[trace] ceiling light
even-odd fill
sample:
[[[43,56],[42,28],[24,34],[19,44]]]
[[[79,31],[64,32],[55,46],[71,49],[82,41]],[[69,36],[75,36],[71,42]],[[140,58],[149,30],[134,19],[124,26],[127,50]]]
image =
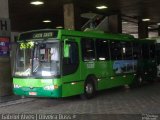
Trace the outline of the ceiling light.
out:
[[[31,2],[30,3],[30,4],[35,5],[41,5],[45,3],[42,1],[33,1]]]
[[[124,21],[121,23],[126,24],[129,22]]]
[[[64,27],[60,26],[55,27],[58,29],[62,29]]]
[[[105,9],[109,7],[105,6],[98,6],[95,8],[100,9]]]
[[[146,19],[142,19],[142,21],[150,21],[150,19],[148,18],[144,18]]]
[[[157,23],[157,25],[160,25],[160,23]]]
[[[148,28],[149,29],[151,29],[150,25]]]
[[[43,20],[44,23],[49,23],[53,21],[50,20]]]

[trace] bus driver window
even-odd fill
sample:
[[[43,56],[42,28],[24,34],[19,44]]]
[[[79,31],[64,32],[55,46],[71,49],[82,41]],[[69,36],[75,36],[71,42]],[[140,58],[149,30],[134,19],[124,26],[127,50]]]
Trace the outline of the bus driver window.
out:
[[[59,61],[58,52],[56,48],[51,48],[51,52],[50,50],[51,56],[51,61],[55,62],[58,61]]]
[[[51,59],[51,71],[54,71],[54,75],[55,73],[57,75],[59,72],[59,57],[58,48],[55,47],[50,49]]]

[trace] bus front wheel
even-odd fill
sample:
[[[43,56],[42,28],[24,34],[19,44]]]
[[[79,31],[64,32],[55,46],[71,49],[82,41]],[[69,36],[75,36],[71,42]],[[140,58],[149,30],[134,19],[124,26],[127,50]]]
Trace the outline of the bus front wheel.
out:
[[[95,86],[93,81],[89,80],[85,82],[84,89],[84,94],[81,95],[81,98],[84,99],[90,99],[94,97],[95,95]]]

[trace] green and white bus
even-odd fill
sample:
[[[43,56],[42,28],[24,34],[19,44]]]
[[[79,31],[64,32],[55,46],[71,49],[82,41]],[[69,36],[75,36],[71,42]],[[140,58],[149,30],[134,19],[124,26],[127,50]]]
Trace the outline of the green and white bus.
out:
[[[157,64],[157,77],[160,78],[160,38],[159,36],[156,40],[156,50]]]
[[[153,80],[156,75],[155,48],[155,40],[139,40],[134,38],[133,36],[120,34],[114,34],[95,32],[84,32],[68,30],[59,30],[45,29],[43,30],[38,30],[21,33],[18,38],[17,45],[16,62],[15,62],[13,75],[14,93],[17,95],[25,96],[46,97],[55,97],[55,98],[71,96],[76,95],[81,95],[86,98],[90,98],[94,96],[96,91],[119,86],[127,85],[136,86],[140,86],[143,82],[145,80],[149,82]]]
[[[156,52],[156,56],[157,70],[157,78],[160,78],[160,37],[153,37],[149,38],[146,39],[150,40],[155,40]]]

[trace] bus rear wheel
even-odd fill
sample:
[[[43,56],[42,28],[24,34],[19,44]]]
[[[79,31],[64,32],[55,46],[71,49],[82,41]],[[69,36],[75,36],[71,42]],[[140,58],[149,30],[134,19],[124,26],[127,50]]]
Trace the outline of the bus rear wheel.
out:
[[[137,88],[142,86],[143,84],[143,77],[141,75],[137,75],[134,79],[134,81],[130,87],[133,88]]]
[[[94,97],[95,95],[95,86],[93,81],[92,81],[89,80],[85,82],[84,89],[84,94],[81,95],[81,98],[84,99],[90,99]]]
[[[137,86],[142,86],[143,82],[143,80],[142,76],[138,76],[137,79]]]

